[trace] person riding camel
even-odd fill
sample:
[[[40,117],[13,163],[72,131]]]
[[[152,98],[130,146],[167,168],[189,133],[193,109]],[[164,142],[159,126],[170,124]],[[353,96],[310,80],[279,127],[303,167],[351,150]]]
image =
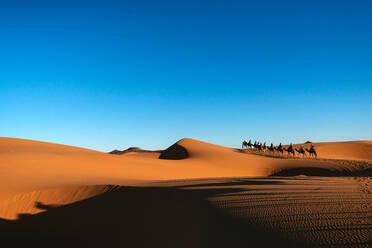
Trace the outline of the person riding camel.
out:
[[[293,146],[291,142],[288,148],[288,150],[292,150],[291,151],[293,150]]]
[[[315,151],[315,148],[313,144],[311,144],[310,151]]]
[[[309,153],[309,157],[313,157],[317,158],[317,153],[313,144],[311,144],[310,149],[305,148],[305,150]]]

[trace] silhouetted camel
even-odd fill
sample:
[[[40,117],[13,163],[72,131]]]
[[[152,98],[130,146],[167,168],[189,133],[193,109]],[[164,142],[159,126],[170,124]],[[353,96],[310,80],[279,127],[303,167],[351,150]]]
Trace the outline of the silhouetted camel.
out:
[[[275,149],[280,155],[280,152],[282,156],[283,155],[283,151],[284,151],[281,142],[278,147],[275,148]]]
[[[312,145],[311,145],[310,149],[305,148],[305,149],[309,154],[310,159],[313,155],[316,159],[317,157],[317,153],[314,146]]]
[[[242,143],[242,149],[247,148],[248,147],[248,143],[245,139]]]
[[[253,145],[250,139],[248,143],[248,148],[251,148]]]
[[[275,149],[273,145],[273,144],[272,142],[269,148],[268,146],[268,151],[272,152],[274,155]]]
[[[257,149],[258,151],[262,151],[262,144],[260,143],[257,144]]]
[[[291,143],[288,148],[282,148],[289,153],[288,154],[287,156],[289,156],[291,153],[294,158],[295,156],[295,151],[294,151],[292,143]]]
[[[278,152],[279,156],[283,156],[284,154],[284,150],[288,152],[287,156],[288,158],[291,154],[294,158],[296,155],[295,151],[296,152],[300,155],[301,153],[302,157],[302,158],[306,157],[306,151],[307,153],[308,151],[310,159],[312,157],[317,158],[317,153],[314,146],[312,144],[310,148],[310,149],[305,148],[301,145],[299,149],[293,147],[292,143],[287,147],[289,148],[283,148],[282,143],[278,144],[280,145],[276,147],[275,148],[271,142],[271,146],[267,146],[265,141],[263,144],[261,142],[255,141],[252,145],[252,142],[250,139],[248,143],[245,139],[242,143],[242,149],[245,148],[251,148],[255,149],[260,152],[262,151],[264,152],[268,151],[273,153],[274,156],[276,150]]]
[[[301,145],[299,149],[295,148],[296,151],[300,154],[302,154],[302,158],[306,157],[305,156],[305,151],[303,147]]]
[[[265,141],[262,147],[263,151],[265,152],[267,149],[266,143]]]

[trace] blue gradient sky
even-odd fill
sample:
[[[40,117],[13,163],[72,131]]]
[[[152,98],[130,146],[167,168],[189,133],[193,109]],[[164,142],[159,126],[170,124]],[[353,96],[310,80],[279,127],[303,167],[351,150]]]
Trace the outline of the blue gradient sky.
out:
[[[74,145],[105,151],[137,146],[149,149],[165,148],[181,138],[189,137],[227,146],[239,146],[243,138],[272,142],[330,141],[372,139],[372,1],[364,1],[142,1],[2,1],[0,3],[0,136],[25,138]]]

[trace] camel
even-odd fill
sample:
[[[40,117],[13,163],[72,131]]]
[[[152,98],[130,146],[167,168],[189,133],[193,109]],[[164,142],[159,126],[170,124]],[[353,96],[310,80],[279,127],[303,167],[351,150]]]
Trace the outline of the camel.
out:
[[[251,139],[250,139],[247,145],[248,145],[248,148],[251,148],[253,145],[251,141]]]
[[[299,149],[295,148],[296,151],[300,154],[302,154],[302,158],[304,158],[306,154],[305,151],[305,150],[301,145]]]
[[[287,156],[290,156],[291,153],[293,158],[294,156],[295,158],[295,151],[294,151],[292,143],[291,143],[288,148],[283,148],[284,150],[288,152]]]
[[[312,144],[310,148],[310,149],[305,148],[305,149],[309,154],[310,159],[312,156],[316,158],[317,158],[317,153],[314,146]]]
[[[270,143],[272,144],[268,147],[268,151],[273,153],[274,155],[275,149],[273,145],[273,143]]]
[[[275,148],[276,152],[277,150],[280,155],[280,152],[282,156],[283,155],[283,151],[284,151],[281,142],[278,147]]]
[[[253,146],[251,141],[250,139],[248,143],[245,139],[242,143],[242,149],[247,148],[251,148]]]
[[[266,143],[265,141],[262,147],[263,151],[265,152],[267,149]]]
[[[262,151],[262,144],[260,143],[257,144],[257,149],[258,151]]]

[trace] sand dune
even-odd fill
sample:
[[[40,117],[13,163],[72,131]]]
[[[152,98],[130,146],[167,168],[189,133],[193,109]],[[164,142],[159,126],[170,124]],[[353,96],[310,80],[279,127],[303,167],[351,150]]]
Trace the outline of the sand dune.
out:
[[[34,215],[21,215],[17,221],[0,220],[0,236],[3,244],[9,244],[13,247],[32,243],[40,247],[124,247],[238,247],[243,246],[262,247],[369,247],[372,241],[370,234],[372,230],[370,219],[366,218],[372,214],[370,206],[371,180],[366,178],[339,178],[293,177],[291,178],[232,178],[165,181],[149,183],[147,187],[133,187],[101,186],[98,191],[103,191],[96,196],[61,207],[46,204],[42,204],[47,211]],[[97,192],[97,186],[85,187],[85,191],[91,187],[93,192]]]
[[[134,149],[116,155],[70,146],[12,138],[0,138],[0,228],[6,241],[11,242],[13,236],[24,240],[31,237],[36,243],[43,240],[41,245],[50,246],[51,239],[63,247],[63,242],[67,242],[69,247],[89,244],[96,247],[111,242],[112,246],[128,245],[132,247],[164,246],[169,247],[214,247],[236,245],[253,240],[263,247],[269,247],[274,244],[304,246],[304,240],[309,240],[312,245],[327,246],[326,239],[343,246],[349,243],[351,247],[367,247],[368,241],[366,234],[372,229],[350,222],[346,219],[364,218],[368,215],[363,210],[370,208],[370,178],[355,182],[353,178],[319,180],[309,177],[294,180],[284,179],[264,179],[270,176],[371,176],[372,141],[314,143],[320,159],[282,159],[248,153],[240,149],[229,148],[191,139],[183,139],[163,151],[153,152],[140,152]],[[322,209],[327,209],[328,204],[339,206],[338,213],[345,211],[345,215],[321,215]],[[340,234],[334,239],[316,237],[327,235],[327,231],[318,232],[335,227]],[[260,242],[268,232],[273,239]],[[347,209],[355,209],[355,214],[347,214]],[[319,222],[318,218],[326,218],[330,222]],[[305,197],[319,200],[309,203]],[[319,212],[316,221],[310,217]],[[125,240],[121,239],[122,231],[126,233]],[[249,193],[240,194],[242,188]],[[349,237],[342,239],[345,231]],[[304,188],[317,191],[310,193]],[[140,233],[145,231],[146,240]],[[110,185],[132,186],[131,188]],[[341,223],[333,227],[331,223]],[[352,237],[358,237],[357,243]],[[256,180],[251,177],[262,177]],[[307,205],[306,210],[300,209]]]
[[[348,142],[334,142],[314,143],[317,149],[318,155],[321,158],[341,159],[356,160],[367,160],[372,161],[372,141],[350,141]]]
[[[102,194],[113,189],[109,186],[76,186],[74,187],[64,187],[60,188],[39,190],[21,194],[17,194],[11,197],[0,202],[0,217],[8,219],[17,219],[19,214],[25,215],[26,214],[34,214],[42,212],[54,207],[70,204],[79,201],[98,195]]]
[[[144,150],[138,147],[130,147],[130,148],[123,150],[114,150],[108,153],[111,154],[120,155],[130,153],[130,154],[145,153],[153,153],[159,155],[159,153],[162,151],[156,151]]]
[[[0,138],[0,199],[20,193],[43,189],[84,185],[117,184],[137,185],[144,181],[189,178],[259,176],[268,176],[289,168],[317,168],[326,172],[348,172],[360,169],[352,164],[345,164],[322,160],[300,160],[278,159],[242,153],[235,149],[215,145],[191,139],[183,139],[177,142],[177,146],[187,151],[187,158],[177,160],[167,159],[158,159],[158,153],[127,153],[123,155],[116,155],[80,148],[43,142],[10,138]],[[372,142],[352,142],[342,143],[320,143],[315,145],[319,148],[319,157],[325,154],[327,158],[340,158],[340,150],[346,153],[348,158],[368,160],[372,153]],[[354,144],[357,148],[351,148]],[[164,154],[165,158],[170,155]]]

